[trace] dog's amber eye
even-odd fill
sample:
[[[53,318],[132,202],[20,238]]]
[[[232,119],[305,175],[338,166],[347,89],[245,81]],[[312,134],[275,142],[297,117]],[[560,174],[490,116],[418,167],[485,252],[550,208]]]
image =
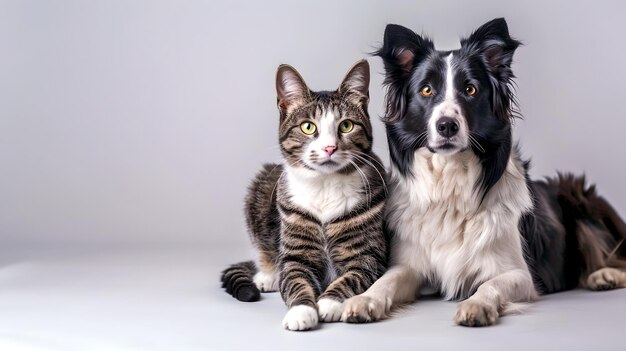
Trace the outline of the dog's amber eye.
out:
[[[466,86],[465,90],[467,94],[467,95],[472,96],[476,95],[477,91],[476,87],[474,85],[470,84]]]
[[[349,120],[344,120],[346,121],[341,122],[339,128],[342,133],[348,133],[348,132],[352,131],[353,127],[354,127],[353,122]]]
[[[311,134],[315,133],[316,129],[316,125],[310,122],[303,122],[302,124],[301,122],[300,128],[303,133],[307,135],[311,135]]]
[[[433,91],[431,86],[429,85],[424,85],[420,90],[421,95],[422,95],[427,97],[432,95]]]

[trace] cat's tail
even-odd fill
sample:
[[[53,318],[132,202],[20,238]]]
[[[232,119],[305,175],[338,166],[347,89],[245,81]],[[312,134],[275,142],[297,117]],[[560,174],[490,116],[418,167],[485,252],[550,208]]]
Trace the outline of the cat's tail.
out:
[[[223,271],[221,277],[222,287],[225,288],[227,293],[228,293],[240,301],[247,302],[252,302],[260,300],[260,292],[259,290],[253,281],[254,274],[258,271],[253,261],[246,261],[238,263],[232,265]]]

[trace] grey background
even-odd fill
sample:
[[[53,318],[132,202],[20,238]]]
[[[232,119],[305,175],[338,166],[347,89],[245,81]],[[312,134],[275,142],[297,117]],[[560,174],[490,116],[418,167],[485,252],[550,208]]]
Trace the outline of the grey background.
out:
[[[242,213],[242,200],[247,184],[262,162],[278,160],[274,73],[279,63],[294,64],[312,89],[334,89],[349,67],[379,45],[386,23],[398,23],[433,37],[440,49],[457,49],[459,38],[493,17],[506,16],[512,35],[526,43],[515,56],[519,100],[524,118],[515,125],[525,155],[533,158],[532,176],[554,175],[555,170],[585,172],[621,213],[626,213],[625,160],[623,142],[626,63],[624,44],[626,3],[619,1],[576,2],[436,1],[245,1],[0,1],[0,303],[0,344],[63,349],[99,345],[151,348],[229,348],[226,340],[239,328],[245,332],[267,327],[287,344],[303,341],[281,331],[278,323],[285,309],[275,295],[264,305],[242,306],[227,298],[214,282],[224,264],[249,257]],[[422,335],[414,341],[401,331],[424,326],[437,329],[433,335],[465,335],[478,346],[486,333],[502,338],[541,335],[561,340],[564,335],[582,335],[574,313],[583,313],[594,334],[606,341],[612,327],[626,323],[622,291],[600,300],[580,291],[548,298],[529,315],[508,318],[494,331],[469,332],[451,328],[452,304],[428,302],[430,314],[408,313],[398,320],[369,326],[332,326],[369,346],[371,338],[391,337],[434,345]],[[370,113],[375,127],[375,147],[381,158],[388,159],[384,128],[378,118],[382,113],[382,63],[370,57],[372,72]],[[613,323],[604,322],[600,311],[615,312],[613,301],[622,307]],[[553,326],[563,325],[562,334],[542,332],[531,325]],[[571,346],[594,345],[592,340],[570,342]]]

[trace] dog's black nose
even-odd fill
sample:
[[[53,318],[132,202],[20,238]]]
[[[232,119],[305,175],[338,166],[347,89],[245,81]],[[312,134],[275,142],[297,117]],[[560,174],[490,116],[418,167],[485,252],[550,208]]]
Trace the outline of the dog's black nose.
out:
[[[449,138],[457,134],[459,130],[459,126],[455,119],[448,117],[443,117],[438,120],[436,125],[437,131],[440,135],[444,137]]]

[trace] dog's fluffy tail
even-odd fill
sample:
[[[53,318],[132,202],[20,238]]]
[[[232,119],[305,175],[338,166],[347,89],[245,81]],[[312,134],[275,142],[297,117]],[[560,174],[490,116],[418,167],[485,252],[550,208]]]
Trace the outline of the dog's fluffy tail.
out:
[[[260,300],[260,292],[259,290],[253,281],[254,274],[258,271],[253,261],[246,261],[238,263],[232,265],[223,271],[221,277],[222,287],[225,288],[227,293],[228,293],[240,301],[247,302],[252,302]]]
[[[569,227],[575,234],[584,266],[583,271],[587,274],[604,267],[626,267],[626,225],[611,205],[602,197],[598,195],[594,185],[587,186],[584,176],[575,176],[571,174],[559,174],[557,179],[553,180],[558,183],[558,200],[563,212],[563,220],[570,223]]]

